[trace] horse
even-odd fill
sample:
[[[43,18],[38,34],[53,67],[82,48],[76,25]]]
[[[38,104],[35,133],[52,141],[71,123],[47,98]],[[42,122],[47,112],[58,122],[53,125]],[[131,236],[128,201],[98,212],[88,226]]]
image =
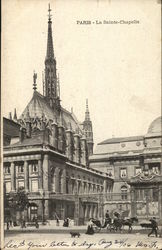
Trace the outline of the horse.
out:
[[[128,227],[128,232],[131,232],[133,228],[132,227],[132,226],[134,222],[138,222],[138,218],[136,217],[130,217],[132,218],[125,219],[115,218],[113,223],[116,231],[119,229],[120,233],[121,231],[123,226],[128,226],[129,228]]]

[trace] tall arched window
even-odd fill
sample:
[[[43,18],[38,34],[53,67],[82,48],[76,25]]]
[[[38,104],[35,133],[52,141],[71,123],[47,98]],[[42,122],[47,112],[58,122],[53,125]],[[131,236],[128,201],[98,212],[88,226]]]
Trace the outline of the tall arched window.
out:
[[[127,186],[122,186],[121,189],[121,199],[123,200],[127,200]]]

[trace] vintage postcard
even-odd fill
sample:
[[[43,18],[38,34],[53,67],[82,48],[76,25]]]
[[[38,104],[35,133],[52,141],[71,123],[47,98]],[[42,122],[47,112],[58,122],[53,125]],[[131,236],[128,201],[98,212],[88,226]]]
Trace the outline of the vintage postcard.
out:
[[[162,249],[162,149],[161,82],[161,1],[153,0],[67,0],[2,0],[2,130],[3,144],[1,176],[1,249],[24,249],[29,250],[44,249]]]

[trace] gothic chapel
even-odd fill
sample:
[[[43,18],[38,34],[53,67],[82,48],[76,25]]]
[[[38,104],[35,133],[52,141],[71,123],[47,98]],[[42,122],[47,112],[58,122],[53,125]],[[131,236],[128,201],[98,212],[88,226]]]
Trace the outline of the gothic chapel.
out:
[[[52,33],[52,22],[50,14],[51,10],[49,5],[47,46],[47,50],[45,60],[45,81],[43,87],[43,95],[38,92],[36,82],[37,74],[34,72],[33,81],[33,96],[18,120],[15,112],[14,119],[10,118],[4,118],[4,184],[6,193],[16,192],[18,188],[23,186],[28,195],[30,205],[24,215],[27,221],[33,220],[33,216],[37,216],[38,220],[55,219],[64,219],[68,217],[74,220],[75,225],[84,224],[90,217],[98,218],[102,216],[102,210],[99,198],[102,192],[112,192],[113,180],[107,173],[90,168],[88,160],[89,156],[93,154],[93,133],[88,106],[88,99],[86,104],[85,121],[80,124],[73,113],[68,111],[61,106],[60,101],[60,96],[59,79],[56,68],[57,63],[54,53]],[[17,216],[14,211],[11,216]]]

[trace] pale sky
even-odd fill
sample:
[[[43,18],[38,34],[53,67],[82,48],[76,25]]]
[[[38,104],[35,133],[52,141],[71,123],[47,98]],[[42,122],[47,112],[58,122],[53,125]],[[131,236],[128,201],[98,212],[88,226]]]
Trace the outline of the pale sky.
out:
[[[61,98],[63,107],[69,110],[73,107],[73,110],[79,121],[83,122],[85,113],[86,98],[88,98],[91,119],[93,123],[94,140],[95,144],[113,136],[117,137],[146,134],[149,125],[156,117],[160,116],[161,110],[161,51],[160,4],[155,0],[104,0],[100,1],[94,0],[89,1],[73,0],[66,1],[60,0],[50,0],[52,12],[52,22],[54,47],[54,51],[57,62],[57,67],[60,77]],[[44,61],[46,52],[47,40],[47,12],[49,0],[3,0],[2,9],[2,103],[2,112],[7,118],[9,112],[16,108],[19,117],[32,97],[33,91],[32,87],[33,81],[33,69],[38,73],[38,91],[42,92],[42,72],[44,69]],[[88,20],[92,22],[107,20],[116,21],[124,20],[127,21],[137,20],[140,24],[101,24],[81,25],[77,24],[77,21]]]

